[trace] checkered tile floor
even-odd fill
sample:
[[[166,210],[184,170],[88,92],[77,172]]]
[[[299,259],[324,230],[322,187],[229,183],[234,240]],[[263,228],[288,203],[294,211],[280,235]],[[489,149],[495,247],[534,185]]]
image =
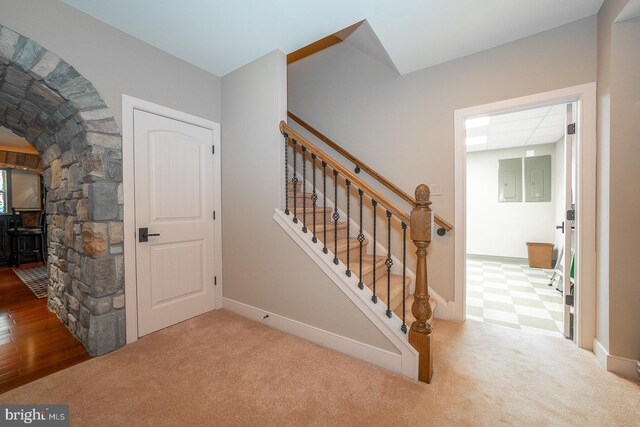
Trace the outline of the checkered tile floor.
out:
[[[548,286],[553,271],[529,267],[525,264],[505,263],[475,259],[467,259],[467,319],[485,322],[528,331],[540,334],[563,337],[563,314],[562,295],[552,287]]]

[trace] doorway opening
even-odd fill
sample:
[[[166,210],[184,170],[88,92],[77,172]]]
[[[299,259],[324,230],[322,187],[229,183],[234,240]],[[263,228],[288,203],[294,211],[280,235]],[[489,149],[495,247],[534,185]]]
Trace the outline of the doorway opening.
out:
[[[572,195],[573,180],[565,181],[566,169],[574,170],[575,163],[565,163],[566,140],[573,137],[573,132],[567,132],[568,126],[575,126],[573,103],[562,102],[557,104],[536,106],[486,115],[470,117],[465,120],[467,234],[466,257],[466,318],[539,334],[562,337],[567,323],[567,338],[572,336],[572,317],[565,318],[563,299],[564,284],[563,255],[565,251],[564,227],[555,227],[565,221],[565,185],[569,186],[568,194]],[[569,288],[566,295],[573,295]],[[568,253],[576,253],[571,248]]]
[[[48,308],[49,281],[47,263],[47,225],[45,219],[46,190],[43,177],[44,163],[37,150],[26,140],[5,127],[0,127],[0,362],[0,393],[89,358],[84,346],[74,338],[61,321]]]
[[[456,223],[460,224],[456,236],[456,286],[455,319],[480,321],[535,333],[572,339],[582,348],[591,348],[595,331],[595,215],[595,86],[590,84],[459,110],[455,114],[456,156]]]
[[[7,230],[13,262],[46,261],[46,307],[54,320],[79,341],[89,355],[102,355],[124,345],[125,339],[122,168],[122,151],[119,127],[105,102],[93,85],[68,63],[36,42],[4,26],[0,27],[0,125],[6,127],[7,133],[25,139],[38,155],[42,182],[39,195],[21,194],[12,187],[18,181],[38,187],[40,181],[24,174],[27,160],[22,153],[7,155],[5,159],[15,159],[19,166],[2,172],[5,209],[16,208],[16,216],[10,211],[15,230]],[[15,319],[5,312],[0,312],[6,321],[5,330],[26,332],[15,326]],[[0,350],[7,351],[15,347],[11,339]],[[45,230],[37,239],[32,235],[39,226]],[[40,355],[49,360],[56,356],[46,350]],[[25,204],[39,207],[29,209]]]

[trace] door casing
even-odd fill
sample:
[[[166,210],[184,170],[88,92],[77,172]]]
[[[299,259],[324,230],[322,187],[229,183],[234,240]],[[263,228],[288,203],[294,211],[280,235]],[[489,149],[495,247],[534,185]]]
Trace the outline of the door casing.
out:
[[[455,279],[454,320],[464,321],[466,317],[466,278],[465,268],[466,246],[466,159],[464,122],[467,117],[491,114],[509,110],[562,102],[577,102],[576,116],[578,123],[576,130],[576,141],[580,141],[577,149],[576,220],[579,225],[577,237],[576,276],[580,278],[580,289],[576,290],[575,306],[576,312],[574,335],[577,346],[592,351],[596,328],[596,82],[456,110],[454,114],[455,198]]]
[[[136,251],[135,204],[134,190],[135,178],[134,145],[134,111],[139,110],[177,120],[212,130],[214,151],[213,157],[214,167],[214,207],[216,211],[216,218],[214,222],[215,249],[214,269],[216,273],[215,300],[215,309],[222,308],[222,226],[221,193],[220,124],[209,120],[123,94],[122,100],[123,128],[123,182],[124,204],[124,252],[125,286],[126,340],[128,344],[138,340],[137,288],[136,271]]]

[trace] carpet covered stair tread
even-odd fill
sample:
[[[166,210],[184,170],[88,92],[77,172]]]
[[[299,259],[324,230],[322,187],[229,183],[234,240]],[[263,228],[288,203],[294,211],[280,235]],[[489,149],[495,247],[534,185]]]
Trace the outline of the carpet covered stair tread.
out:
[[[386,307],[387,301],[387,285],[390,284],[390,306],[391,310],[396,310],[397,308],[402,306],[402,275],[391,274],[380,278],[376,277],[376,295],[378,299],[378,303],[383,303]],[[408,276],[405,285],[405,297],[409,297],[410,287],[410,279]],[[366,284],[373,291],[373,284]]]
[[[334,222],[334,221],[329,222],[327,220],[326,227],[327,232],[335,230],[336,226]],[[346,232],[347,225],[346,221],[338,221],[338,222],[337,226],[338,230],[345,230]],[[316,224],[316,228],[318,232],[320,232],[325,229],[325,224],[321,222],[322,223]],[[329,237],[329,234],[326,236]]]
[[[313,221],[313,206],[306,206],[306,212],[300,204],[295,210],[296,217],[301,221],[303,221],[309,228],[312,227]],[[333,210],[329,207],[326,208],[322,207],[316,207],[315,218],[316,227],[323,222],[323,214],[326,218],[327,223],[332,222],[332,214]],[[289,207],[293,215],[294,210],[293,207]]]
[[[362,258],[362,272],[363,276],[372,273],[374,266],[373,256],[368,254],[364,254]],[[376,256],[376,260],[375,265],[376,265],[377,273],[383,266],[386,274],[386,264],[385,264],[387,257],[383,256]],[[351,269],[354,273],[359,274],[360,263],[358,259],[351,261],[350,266]],[[378,273],[376,278],[378,280]]]

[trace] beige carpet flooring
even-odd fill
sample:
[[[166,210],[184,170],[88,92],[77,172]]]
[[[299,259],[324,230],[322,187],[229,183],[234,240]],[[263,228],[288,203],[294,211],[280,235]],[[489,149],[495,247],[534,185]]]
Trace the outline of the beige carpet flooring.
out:
[[[73,426],[165,425],[183,426],[206,425],[400,425],[423,426],[471,425],[476,426],[515,425],[640,426],[640,384],[603,371],[593,355],[560,338],[532,335],[498,326],[470,321],[462,324],[437,320],[435,330],[435,377],[431,385],[413,382],[396,374],[270,328],[223,310],[201,316],[143,338],[136,343],[103,357],[93,359],[1,395],[0,403],[69,403]]]

